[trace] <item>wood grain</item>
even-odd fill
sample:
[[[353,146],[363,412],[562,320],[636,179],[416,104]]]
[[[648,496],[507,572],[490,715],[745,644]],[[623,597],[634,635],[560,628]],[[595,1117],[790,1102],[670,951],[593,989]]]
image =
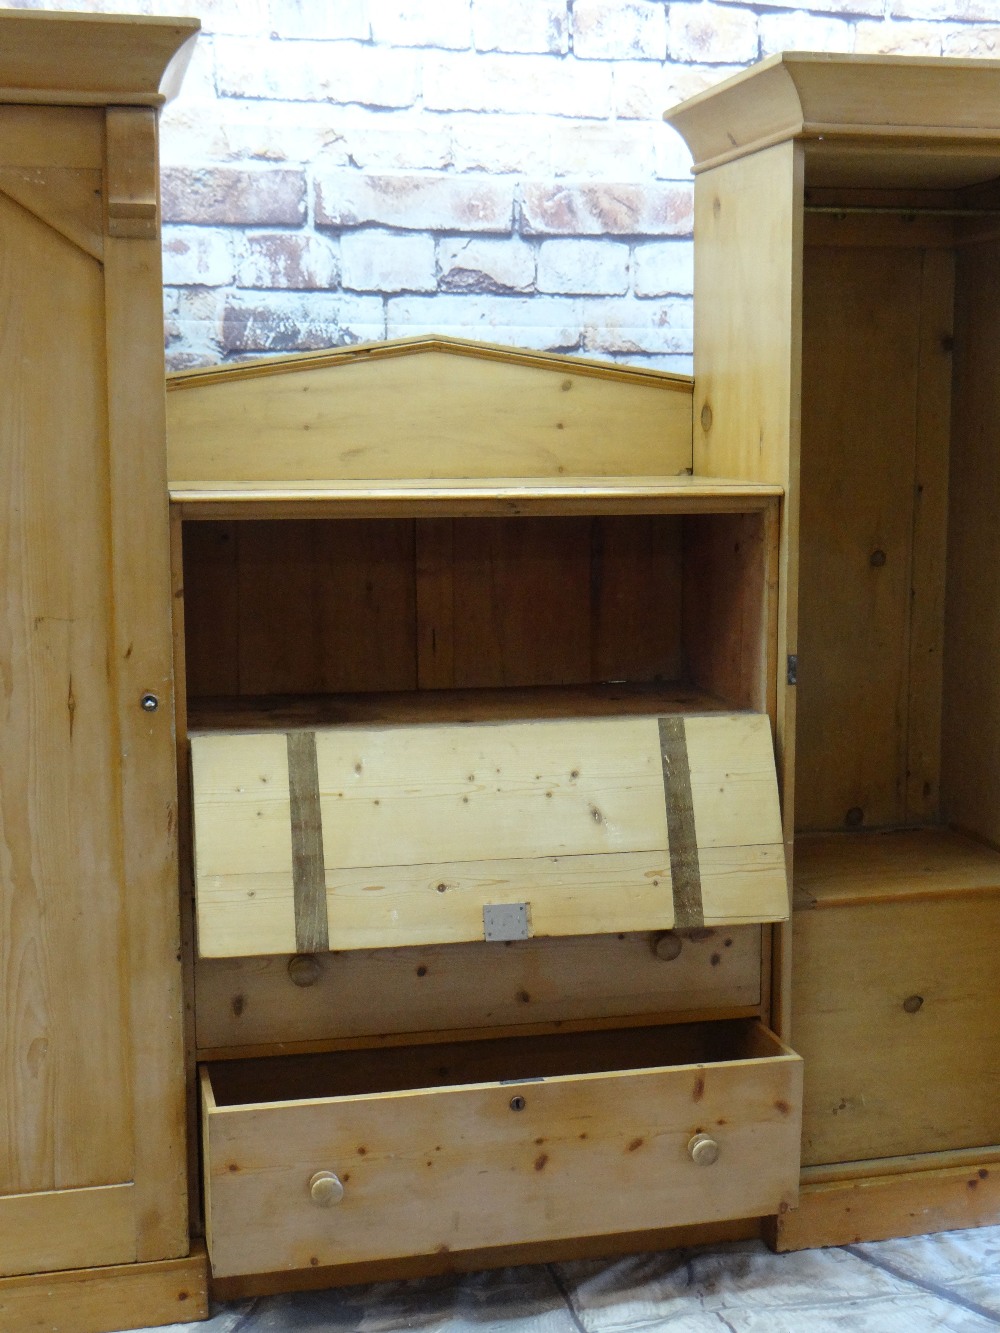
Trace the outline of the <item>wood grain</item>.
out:
[[[197,1043],[200,1049],[291,1047],[294,1043],[376,1040],[387,1034],[421,1034],[430,1041],[436,1031],[487,1030],[605,1022],[658,1014],[753,1009],[760,1005],[760,927],[709,928],[682,938],[680,955],[667,962],[656,957],[649,934],[582,936],[491,944],[479,943],[343,952],[319,956],[317,982],[308,988],[295,987],[288,976],[288,956],[201,959],[197,965]]]
[[[327,900],[331,948],[380,946],[482,939],[484,904],[528,901],[531,932],[540,935],[668,928],[674,924],[671,864],[657,720],[608,718],[567,722],[512,722],[497,726],[325,730],[317,733],[319,781],[327,848]],[[215,956],[291,951],[295,948],[287,758],[281,733],[200,735],[191,738],[200,955]],[[685,721],[705,925],[779,919],[787,913],[787,899],[769,724],[763,715],[694,716]]]
[[[803,1163],[837,1162],[994,1144],[1000,1140],[1000,1066],[993,1037],[1000,1017],[993,979],[995,968],[993,941],[1000,926],[1000,892],[918,901],[890,901],[794,914],[796,968],[793,991],[796,1048],[805,1061]]]
[[[4,312],[0,412],[0,493],[4,498],[5,541],[0,549],[0,663],[6,683],[7,707],[0,735],[0,858],[4,867],[0,953],[5,1071],[0,1098],[0,1192],[57,1191],[130,1180],[133,1170],[129,1100],[129,1051],[120,1038],[127,1025],[127,981],[122,967],[124,895],[115,689],[106,672],[114,634],[108,573],[112,559],[107,488],[106,385],[102,271],[96,262],[18,206],[0,196],[0,227],[5,241],[0,266],[0,307]],[[74,329],[70,342],[59,331]]]
[[[690,465],[690,382],[679,377],[584,367],[571,358],[551,358],[434,338],[283,360],[208,376],[180,376],[170,382],[169,470],[173,483],[406,478],[597,476],[683,473]],[[376,396],[380,411],[370,411]]]
[[[797,1184],[797,1115],[799,1062],[771,1039],[770,1054],[717,1064],[552,1077],[537,1081],[417,1090],[382,1096],[321,1099],[286,1105],[213,1107],[209,1089],[205,1099],[213,1271],[220,1275],[258,1270],[267,1264],[293,1268],[342,1262],[575,1235],[760,1214],[793,1200]],[[319,1217],[302,1191],[315,1161],[347,1174],[345,1199],[334,1216]],[[718,1125],[722,1171],[697,1167],[687,1158],[686,1143],[701,1125]],[[514,1093],[524,1096],[525,1110],[511,1111]],[[278,1227],[257,1225],[260,1216],[281,1219]],[[619,1035],[617,1059],[627,1060]]]
[[[75,1333],[108,1333],[128,1327],[152,1327],[208,1318],[208,1264],[204,1245],[197,1245],[190,1256],[172,1260],[55,1272],[40,1276],[0,1279],[0,1319],[6,1333],[62,1333],[70,1328]]]
[[[994,1224],[1000,1205],[1000,1173],[991,1161],[979,1167],[972,1166],[936,1171],[916,1171],[906,1174],[802,1186],[797,1207],[777,1217],[768,1232],[773,1249],[783,1252],[821,1246],[842,1245]]]

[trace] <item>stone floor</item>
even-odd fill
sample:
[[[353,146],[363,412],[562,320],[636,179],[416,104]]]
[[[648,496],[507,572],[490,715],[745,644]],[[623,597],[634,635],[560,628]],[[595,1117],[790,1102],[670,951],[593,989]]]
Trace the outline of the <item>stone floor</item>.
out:
[[[964,1333],[1000,1329],[1000,1225],[983,1229],[774,1256],[759,1242],[736,1243],[709,1249],[645,1254],[615,1261],[566,1263],[266,1298],[218,1306],[207,1323],[172,1325],[168,1333],[433,1333],[627,1333],[640,1330],[699,1333],[920,1333],[925,1329]]]

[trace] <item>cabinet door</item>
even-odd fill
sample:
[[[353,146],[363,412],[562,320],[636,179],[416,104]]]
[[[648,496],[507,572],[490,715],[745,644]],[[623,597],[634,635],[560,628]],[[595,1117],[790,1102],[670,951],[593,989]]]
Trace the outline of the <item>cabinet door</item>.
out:
[[[0,1273],[39,1271],[177,1255],[187,1248],[183,1179],[182,1096],[166,499],[164,475],[162,321],[155,210],[155,121],[152,111],[0,107],[0,763]],[[132,221],[116,228],[113,193],[124,172]]]

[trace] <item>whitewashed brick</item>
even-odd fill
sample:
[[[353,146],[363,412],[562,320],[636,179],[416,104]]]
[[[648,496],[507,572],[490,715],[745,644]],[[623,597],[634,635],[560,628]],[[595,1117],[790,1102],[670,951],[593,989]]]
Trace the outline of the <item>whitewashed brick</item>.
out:
[[[472,0],[473,38],[476,47],[479,51],[561,53],[568,51],[568,0],[492,0]]]
[[[278,42],[219,38],[216,53],[217,86],[221,97],[251,97],[293,101],[324,101],[386,107],[410,106],[419,92],[419,69],[417,53],[350,42]]]
[[[350,165],[342,124],[350,113],[362,108],[344,108],[334,112],[327,103],[312,104],[228,99],[222,104],[226,114],[219,114],[219,103],[208,113],[203,105],[188,106],[181,100],[173,105],[178,109],[162,121],[161,162],[164,166],[188,167],[193,163],[205,164],[253,161],[304,164],[321,158],[325,166]],[[367,112],[372,116],[387,113]]]
[[[183,107],[200,107],[204,116],[206,107],[217,105],[215,61],[215,39],[210,35],[201,34],[193,45],[182,85],[183,95],[166,104],[160,114],[161,136],[169,125],[174,114]]]
[[[278,39],[368,40],[371,34],[366,0],[270,0],[268,27]],[[244,33],[259,31],[256,25],[246,24],[240,29]]]
[[[223,353],[221,338],[222,314],[228,296],[224,289],[192,287],[173,291],[168,288],[165,293],[165,306],[167,313],[165,324],[165,342],[168,368],[179,369],[196,364],[210,364],[219,361]]]
[[[236,282],[240,288],[283,289],[325,289],[338,286],[340,271],[338,246],[328,238],[307,232],[269,231],[243,234],[237,251]]]
[[[648,62],[617,62],[614,67],[614,108],[616,117],[657,122],[665,110],[741,71],[744,65],[672,65],[661,66]]]
[[[643,298],[677,294],[690,295],[693,288],[693,244],[689,241],[675,241],[640,243],[635,245],[632,258],[633,281],[635,294]]]
[[[375,172],[402,170],[438,170],[452,166],[454,159],[451,138],[451,128],[446,117],[418,111],[374,111],[367,108],[349,107],[335,117],[340,139],[349,161],[359,169]]]
[[[761,53],[765,55],[785,50],[806,50],[851,52],[854,46],[854,33],[852,25],[844,20],[827,16],[819,16],[798,11],[790,13],[762,15],[759,22]]]
[[[334,172],[317,174],[315,197],[315,215],[317,224],[350,227],[373,223],[410,230],[417,229],[508,233],[512,228],[514,181],[450,175],[365,175],[360,172]]]
[[[387,304],[386,336],[390,338],[435,333],[545,350],[571,351],[582,346],[582,312],[584,304],[575,299],[547,296],[524,297],[440,294],[435,296],[390,298]]]
[[[472,36],[470,0],[423,0],[422,4],[410,0],[368,0],[368,5],[373,39],[377,42],[400,46],[429,47],[464,49],[471,47]]]
[[[942,35],[941,27],[926,23],[878,22],[865,21],[857,24],[855,38],[855,49],[858,53],[873,54],[941,55]]]
[[[457,113],[446,116],[452,132],[452,158],[455,169],[460,172],[484,172],[493,174],[548,175],[552,169],[550,138],[544,128],[549,122],[536,117],[511,115],[497,116],[478,113]]]
[[[690,186],[659,184],[565,184],[529,181],[523,186],[522,201],[523,228],[526,234],[573,235],[687,235],[692,226],[692,192]]]
[[[885,0],[812,0],[807,9],[811,12],[826,14],[842,14],[848,16],[881,16],[885,10]],[[760,6],[769,9],[782,9],[803,10],[803,0],[766,0],[766,5]],[[722,3],[744,4],[747,0],[722,0]]]
[[[997,58],[1000,54],[1000,26],[975,26],[959,29],[944,36],[941,52],[946,56],[963,57]]]
[[[552,164],[555,176],[562,176],[641,180],[649,178],[654,172],[655,146],[654,133],[649,126],[627,121],[604,123],[555,119],[550,130]]]
[[[732,62],[750,62],[757,56],[757,16],[750,11],[706,3],[670,3],[668,22],[668,54],[673,60],[717,64]]]
[[[409,234],[373,229],[366,229],[356,232],[346,232],[341,239],[342,285],[346,290],[393,293],[409,291],[423,292],[434,291],[437,287],[434,238],[424,234]]]
[[[628,246],[622,243],[602,240],[558,239],[543,242],[538,251],[537,290],[552,293],[573,294],[622,295],[628,288],[629,254]]]
[[[611,112],[612,73],[610,64],[576,61],[569,57],[558,61],[546,56],[535,55],[463,54],[427,56],[424,69],[424,105],[433,110],[533,113],[605,119]]]
[[[163,256],[163,282],[172,286],[223,286],[233,282],[235,274],[231,233],[194,226],[182,227],[166,226],[163,230],[162,244]]]
[[[271,292],[264,298],[250,294],[233,293],[228,297],[221,315],[220,344],[225,353],[242,353],[307,350],[358,342],[379,340],[385,337],[384,307],[381,298],[373,296],[346,296],[342,293],[312,292],[307,295]]]
[[[653,134],[655,150],[655,174],[658,179],[680,182],[687,182],[691,180],[692,154],[681,135],[671,126],[661,123],[655,127]]]
[[[589,299],[583,306],[582,350],[599,354],[690,353],[693,341],[691,300],[682,298],[671,298],[641,301],[630,298]]]
[[[996,22],[1000,17],[997,0],[891,0],[888,12],[892,17],[910,19],[934,19],[952,22]]]
[[[664,5],[653,0],[575,0],[572,21],[574,55],[584,59],[639,59],[663,60],[666,52],[666,21]]]
[[[653,354],[641,354],[637,353],[619,354],[605,354],[606,360],[634,368],[646,369],[678,375],[691,376],[693,371],[693,358],[691,353]]]
[[[518,237],[500,239],[476,237],[470,238],[445,237],[438,241],[439,286],[443,291],[485,293],[514,293],[529,291],[534,286],[536,262],[534,249]]]
[[[305,220],[305,175],[300,169],[242,169],[225,165],[202,169],[170,168],[162,172],[163,217],[165,222],[185,222],[205,224],[298,225]]]

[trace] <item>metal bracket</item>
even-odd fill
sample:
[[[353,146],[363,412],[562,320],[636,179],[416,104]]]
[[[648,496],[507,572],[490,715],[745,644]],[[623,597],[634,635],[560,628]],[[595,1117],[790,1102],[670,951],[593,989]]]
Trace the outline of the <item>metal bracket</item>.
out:
[[[510,904],[484,904],[483,909],[484,939],[488,941],[511,941],[528,939],[531,933],[528,907],[528,903],[514,903]]]

